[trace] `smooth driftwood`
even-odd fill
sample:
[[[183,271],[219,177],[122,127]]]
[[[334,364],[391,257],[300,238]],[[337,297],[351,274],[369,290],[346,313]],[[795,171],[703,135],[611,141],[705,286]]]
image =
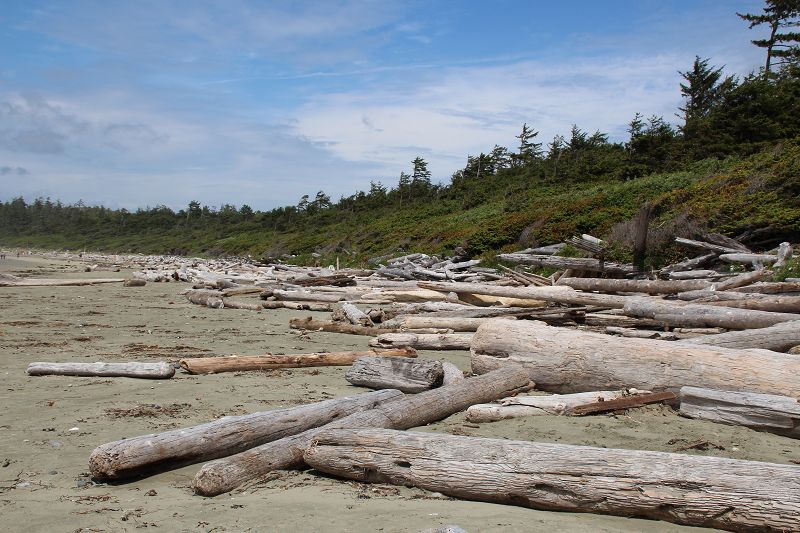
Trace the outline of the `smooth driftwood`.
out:
[[[541,287],[513,287],[473,283],[445,282],[419,282],[420,287],[446,293],[487,295],[523,299],[531,299],[578,305],[593,305],[611,308],[622,308],[629,297],[581,292],[565,286]]]
[[[214,290],[194,289],[190,289],[184,294],[188,301],[193,304],[206,306],[212,308],[220,309],[224,307],[222,293]]]
[[[744,293],[734,293],[728,292],[708,291],[712,294],[693,302],[707,305],[729,307],[783,313],[800,313],[800,296],[778,296],[756,295]]]
[[[607,401],[627,396],[631,394],[645,393],[650,391],[626,390],[615,390],[613,391],[597,391],[567,394],[559,394],[543,396],[517,396],[500,400],[499,403],[473,405],[467,409],[466,417],[468,421],[479,423],[529,416],[568,415],[574,407],[600,401]]]
[[[29,287],[52,286],[83,286],[107,283],[123,283],[127,278],[104,278],[82,279],[57,279],[35,278],[18,278],[13,280],[0,280],[0,287]]]
[[[797,398],[777,395],[723,391],[692,387],[682,387],[680,391],[680,413],[686,416],[731,425],[739,425],[762,431],[779,434],[793,438],[800,438],[800,404]]]
[[[800,318],[798,321],[781,323],[770,327],[738,331],[734,331],[712,335],[705,335],[682,340],[680,344],[688,344],[710,346],[716,346],[737,349],[759,348],[779,352],[786,352],[794,346],[800,345]]]
[[[740,253],[742,250],[733,247],[720,245],[702,241],[699,241],[678,237],[675,240],[676,243],[691,247],[714,252],[717,254],[732,253]]]
[[[712,285],[710,281],[702,280],[635,280],[592,278],[563,278],[559,278],[559,284],[568,286],[578,290],[608,292],[637,292],[653,294],[673,294],[691,290],[703,289]]]
[[[735,292],[751,293],[770,294],[793,293],[800,292],[800,282],[787,280],[783,282],[760,282],[750,285],[734,289],[731,289]]]
[[[409,357],[416,357],[416,351],[412,348],[405,347],[387,350],[377,350],[287,355],[234,356],[189,358],[180,360],[180,367],[192,374],[210,374],[215,373],[272,369],[313,367],[322,366],[346,366],[352,364],[361,357],[372,356],[381,356],[390,357],[394,356]]]
[[[304,302],[290,301],[262,301],[261,304],[264,309],[284,309],[312,311],[332,312],[333,308],[333,305],[328,303]]]
[[[350,302],[343,302],[341,308],[342,312],[351,324],[369,327],[374,326],[373,322],[370,317]]]
[[[359,358],[346,373],[345,379],[354,385],[375,389],[396,389],[406,393],[418,393],[442,385],[444,374],[441,362],[437,361],[418,361],[411,358],[397,357],[368,356]]]
[[[666,266],[659,271],[663,274],[668,274],[672,272],[675,272],[694,269],[717,257],[716,251],[677,263]]]
[[[571,258],[547,255],[537,255],[529,254],[509,253],[507,254],[498,254],[498,259],[516,263],[528,264],[545,267],[557,268],[561,269],[568,268],[579,270],[617,274],[627,274],[636,272],[635,266],[601,261],[597,259],[589,258]]]
[[[440,350],[469,350],[473,335],[472,333],[434,334],[402,333],[382,333],[370,342],[370,346],[381,348],[387,348],[409,346],[417,349]]]
[[[338,302],[344,299],[343,294],[333,293],[302,291],[294,291],[275,289],[271,293],[277,300],[290,301],[305,301],[312,302],[333,303]]]
[[[796,378],[800,370],[800,358],[765,350],[736,350],[727,348],[609,336],[604,334],[548,326],[540,322],[492,320],[481,326],[472,339],[472,371],[481,374],[504,366],[523,364],[540,390],[561,393],[626,388],[630,387],[655,391],[691,386],[728,390],[800,396],[800,382]]]
[[[657,320],[673,327],[703,327],[708,326],[723,327],[729,329],[743,329],[767,327],[783,322],[794,321],[800,319],[800,315],[789,313],[782,313],[697,304],[686,304],[674,301],[671,302],[640,298],[629,298],[622,309],[625,315]]]
[[[444,317],[435,316],[425,316],[413,315],[394,318],[382,323],[380,327],[385,328],[404,330],[411,329],[438,328],[443,329],[450,329],[457,332],[473,332],[489,318]],[[506,316],[502,318],[513,320],[516,318]]]
[[[732,289],[749,285],[756,282],[761,281],[769,272],[763,269],[759,269],[755,271],[742,273],[722,281],[713,285],[712,289],[718,291],[726,291]]]
[[[388,401],[373,409],[352,415],[319,428],[257,447],[227,458],[214,461],[203,466],[194,478],[193,486],[196,493],[207,496],[212,496],[227,492],[248,481],[259,477],[273,470],[300,467],[303,463],[303,453],[318,433],[331,428],[360,428],[369,427],[403,429],[423,426],[464,410],[473,404],[489,402],[529,388],[531,384],[525,371],[519,368],[508,368],[427,391]]]
[[[539,509],[650,518],[688,525],[710,527],[740,532],[771,532],[796,531],[800,522],[800,467],[731,459],[660,452],[517,441],[428,433],[367,429],[338,429],[321,431],[304,455],[305,462],[321,472],[358,481],[412,486],[464,499],[510,504]]]
[[[455,383],[462,381],[466,379],[462,371],[456,366],[454,364],[447,361],[441,361],[443,372],[443,378],[442,385],[447,385]]]
[[[709,278],[718,275],[718,272],[711,270],[689,270],[685,271],[680,271],[672,272],[668,275],[670,280],[687,280]]]
[[[775,263],[778,259],[777,255],[767,254],[728,253],[727,253],[719,256],[720,260],[728,262],[746,264],[763,264],[761,265]]]
[[[324,401],[295,407],[224,418],[196,426],[125,439],[104,444],[96,448],[90,456],[89,465],[93,478],[101,480],[116,480],[175,468],[238,453],[259,445],[314,428],[363,410],[372,408],[386,401],[402,396],[399,391],[384,390]]]
[[[68,363],[32,362],[28,366],[26,371],[28,375],[33,376],[55,375],[72,376],[126,377],[152,379],[164,379],[171,378],[175,372],[175,368],[172,364],[164,362],[149,363],[139,362],[115,363],[98,362],[92,363]]]

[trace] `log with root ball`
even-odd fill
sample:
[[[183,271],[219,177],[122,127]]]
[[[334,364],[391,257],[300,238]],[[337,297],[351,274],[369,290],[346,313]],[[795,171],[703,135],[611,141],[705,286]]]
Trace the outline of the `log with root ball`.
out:
[[[765,532],[796,531],[800,520],[800,467],[722,458],[649,451],[613,449],[377,429],[337,429],[320,432],[304,455],[306,463],[324,473],[357,481],[412,486],[463,499],[517,505],[536,509],[591,513],[656,519],[687,525],[709,527],[741,532]]]
[[[386,401],[402,396],[399,391],[383,390],[289,408],[224,418],[196,426],[120,440],[101,445],[92,452],[89,461],[90,470],[94,478],[100,480],[117,480],[175,468],[238,453],[256,446],[317,427],[366,409],[370,409]]]
[[[110,377],[125,377],[149,379],[169,379],[175,374],[175,368],[172,364],[165,362],[150,363],[140,362],[114,363],[99,362],[91,363],[69,363],[31,362],[26,369],[27,375],[34,376],[58,375],[65,376]]]
[[[292,355],[235,356],[190,358],[180,360],[180,367],[192,374],[211,374],[215,373],[290,368],[297,368],[327,366],[346,366],[352,364],[361,357],[370,356],[391,356],[416,357],[416,350],[408,347],[378,350],[341,352],[300,354]]]
[[[489,402],[532,387],[525,371],[517,367],[507,368],[413,395],[408,395],[382,404],[374,409],[355,414],[322,427],[266,444],[204,465],[196,475],[193,484],[196,493],[207,496],[213,496],[227,492],[250,480],[260,477],[273,470],[295,468],[303,465],[303,453],[320,431],[334,427],[351,428],[378,427],[382,428],[405,429],[423,426],[464,410],[471,405]]]
[[[347,381],[354,385],[377,389],[396,389],[406,393],[418,393],[438,386],[442,384],[444,373],[441,362],[437,361],[418,361],[412,358],[396,357],[368,356],[359,358],[346,373],[345,377]]]
[[[524,365],[539,390],[559,393],[580,392],[634,387],[654,391],[692,386],[726,390],[800,396],[800,382],[795,378],[800,372],[800,358],[765,350],[738,350],[727,348],[611,336],[566,328],[550,327],[540,322],[524,321],[490,320],[478,329],[473,338],[471,353],[472,371],[479,374],[510,365]]]

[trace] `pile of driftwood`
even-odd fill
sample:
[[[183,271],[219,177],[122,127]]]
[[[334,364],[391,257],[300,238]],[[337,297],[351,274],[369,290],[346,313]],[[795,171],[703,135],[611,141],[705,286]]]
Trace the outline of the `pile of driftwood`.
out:
[[[479,281],[496,280],[502,278],[495,269],[478,267],[481,261],[477,259],[471,259],[462,252],[449,258],[441,259],[437,256],[431,256],[421,253],[414,253],[387,260],[385,265],[381,263],[376,270],[376,274],[390,279],[409,280],[444,280],[467,281]]]

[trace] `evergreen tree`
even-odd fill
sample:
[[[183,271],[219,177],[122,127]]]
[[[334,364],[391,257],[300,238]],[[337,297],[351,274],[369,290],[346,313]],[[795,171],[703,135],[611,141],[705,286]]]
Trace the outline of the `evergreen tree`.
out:
[[[757,46],[766,49],[766,57],[764,71],[765,76],[769,76],[773,62],[773,58],[780,58],[776,63],[780,66],[799,63],[800,59],[800,32],[781,32],[782,29],[800,26],[800,0],[765,0],[765,6],[762,14],[736,13],[740,18],[750,23],[750,29],[763,24],[767,25],[770,31],[769,38],[750,41]]]
[[[514,136],[520,140],[519,151],[515,158],[517,165],[523,165],[541,156],[542,152],[541,148],[542,144],[533,142],[538,133],[527,126],[527,123],[524,123],[520,135]]]
[[[686,104],[678,109],[683,113],[684,125],[681,129],[687,138],[691,138],[695,132],[696,122],[708,115],[714,105],[722,100],[736,85],[736,79],[731,76],[724,78],[721,83],[723,66],[718,68],[709,65],[709,59],[701,59],[696,55],[691,71],[679,72],[686,82],[680,84],[681,92]]]
[[[411,196],[414,198],[419,198],[424,196],[429,193],[432,188],[431,179],[431,173],[427,167],[427,163],[422,157],[418,156],[412,161],[413,167],[413,172],[411,178]]]

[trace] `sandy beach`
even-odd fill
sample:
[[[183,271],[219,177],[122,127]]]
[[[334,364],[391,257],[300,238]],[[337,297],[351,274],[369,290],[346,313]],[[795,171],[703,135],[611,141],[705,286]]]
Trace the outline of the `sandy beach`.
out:
[[[190,304],[178,293],[189,286],[184,283],[149,283],[144,287],[125,287],[118,283],[94,286],[0,288],[0,370],[3,380],[0,422],[0,506],[4,531],[131,531],[149,527],[164,531],[353,531],[413,532],[454,523],[472,533],[494,531],[701,531],[662,522],[583,514],[549,512],[458,500],[417,489],[339,481],[309,470],[278,472],[226,495],[210,498],[195,496],[190,485],[199,464],[116,485],[92,483],[87,464],[90,452],[100,444],[127,437],[198,424],[216,418],[302,404],[366,391],[345,382],[345,366],[193,376],[179,371],[173,379],[157,381],[124,378],[28,377],[24,369],[32,361],[171,361],[186,357],[235,354],[292,353],[365,349],[370,338],[329,333],[300,333],[288,329],[289,318],[314,314],[303,311],[211,309]],[[418,430],[525,440],[664,451],[721,456],[788,464],[800,462],[800,441],[746,429],[681,418],[666,406],[650,406],[619,415],[603,415],[578,418],[547,416],[477,425],[465,423],[463,413]],[[84,272],[85,263],[28,257],[0,259],[0,272],[29,277],[123,277],[130,273]],[[468,371],[469,352],[420,352],[422,358],[447,360]]]

